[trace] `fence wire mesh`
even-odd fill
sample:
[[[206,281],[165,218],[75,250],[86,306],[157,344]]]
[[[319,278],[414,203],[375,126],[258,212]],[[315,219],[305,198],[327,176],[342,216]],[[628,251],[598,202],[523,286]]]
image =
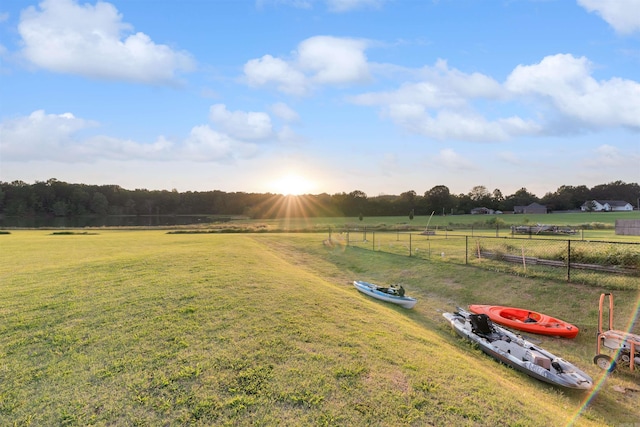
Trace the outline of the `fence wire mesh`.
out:
[[[533,238],[472,236],[458,235],[440,235],[420,233],[367,231],[348,231],[341,236],[348,246],[414,257],[427,260],[471,265],[491,270],[532,277],[538,277],[599,286],[608,289],[640,289],[640,243],[631,243]]]

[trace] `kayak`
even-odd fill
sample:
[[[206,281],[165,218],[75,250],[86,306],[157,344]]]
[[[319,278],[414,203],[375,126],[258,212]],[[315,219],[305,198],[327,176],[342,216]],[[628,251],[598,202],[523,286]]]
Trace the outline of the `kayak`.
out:
[[[504,326],[530,333],[568,338],[575,338],[580,330],[577,327],[567,322],[544,314],[529,310],[518,308],[489,305],[470,305],[469,310],[474,313],[479,314],[485,314],[494,322]]]
[[[479,348],[486,354],[503,363],[532,377],[544,382],[569,389],[588,390],[593,387],[593,381],[590,376],[569,362],[549,352],[516,334],[495,324],[484,314],[472,314],[458,307],[458,312],[442,314],[449,321],[458,335],[478,344]]]
[[[389,287],[383,287],[364,281],[354,281],[353,283],[356,288],[359,291],[367,295],[380,300],[396,304],[404,308],[409,309],[413,308],[418,301],[414,298],[409,296],[405,296],[402,287],[393,286]]]

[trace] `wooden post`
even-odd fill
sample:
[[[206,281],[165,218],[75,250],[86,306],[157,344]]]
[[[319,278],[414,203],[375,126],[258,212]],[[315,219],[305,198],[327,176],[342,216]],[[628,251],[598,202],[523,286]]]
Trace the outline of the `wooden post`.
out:
[[[465,265],[469,264],[468,263],[468,236],[465,236]]]
[[[571,241],[569,238],[567,241],[567,282],[570,282],[571,258]]]

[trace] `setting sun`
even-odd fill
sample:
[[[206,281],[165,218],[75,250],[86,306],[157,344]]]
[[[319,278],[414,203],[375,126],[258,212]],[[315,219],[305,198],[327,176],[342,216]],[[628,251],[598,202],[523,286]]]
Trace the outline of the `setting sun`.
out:
[[[271,186],[274,192],[284,195],[292,195],[296,196],[298,195],[307,194],[311,191],[313,186],[312,182],[301,176],[296,174],[291,173],[278,178],[272,182]]]

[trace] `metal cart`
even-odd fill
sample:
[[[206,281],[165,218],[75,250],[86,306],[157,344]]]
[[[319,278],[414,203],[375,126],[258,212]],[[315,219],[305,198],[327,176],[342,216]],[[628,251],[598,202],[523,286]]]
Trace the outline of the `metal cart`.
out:
[[[610,372],[614,370],[618,365],[628,366],[632,372],[636,364],[640,364],[640,335],[613,329],[613,296],[610,292],[600,295],[599,306],[599,313],[597,337],[597,348],[596,355],[593,360],[597,366]],[[608,330],[603,329],[603,321],[604,301],[608,296]],[[603,347],[607,349],[609,354],[602,354]]]

